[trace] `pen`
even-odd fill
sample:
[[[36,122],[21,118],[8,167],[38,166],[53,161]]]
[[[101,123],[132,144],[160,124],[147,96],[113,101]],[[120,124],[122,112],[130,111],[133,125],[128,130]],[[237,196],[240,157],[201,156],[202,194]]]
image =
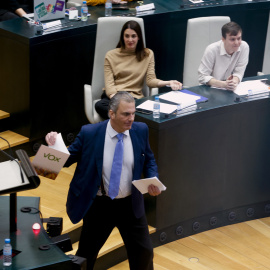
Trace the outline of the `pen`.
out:
[[[232,80],[233,78],[233,72],[232,70],[230,77],[229,75],[228,80]]]

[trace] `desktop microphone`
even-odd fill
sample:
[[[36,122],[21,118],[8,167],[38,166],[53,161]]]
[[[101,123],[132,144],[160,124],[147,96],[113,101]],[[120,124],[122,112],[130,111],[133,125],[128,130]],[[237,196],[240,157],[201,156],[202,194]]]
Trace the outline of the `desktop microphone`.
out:
[[[237,103],[241,102],[242,101],[240,97],[238,97],[240,96],[236,97],[234,101]]]

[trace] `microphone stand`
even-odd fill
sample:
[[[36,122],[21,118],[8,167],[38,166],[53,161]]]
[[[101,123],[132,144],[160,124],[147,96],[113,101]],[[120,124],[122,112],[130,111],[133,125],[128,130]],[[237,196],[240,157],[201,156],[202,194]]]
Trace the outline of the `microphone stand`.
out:
[[[17,230],[17,193],[10,193],[10,233],[18,231]]]

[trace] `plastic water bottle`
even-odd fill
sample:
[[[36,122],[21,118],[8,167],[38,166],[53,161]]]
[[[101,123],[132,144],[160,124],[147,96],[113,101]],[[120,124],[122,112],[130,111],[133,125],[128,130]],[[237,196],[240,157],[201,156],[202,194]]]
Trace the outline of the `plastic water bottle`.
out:
[[[81,21],[87,21],[88,17],[87,15],[88,13],[88,8],[86,2],[87,1],[83,1],[83,3],[81,9]]]
[[[3,266],[10,266],[12,263],[12,247],[10,243],[10,239],[5,239],[5,244],[3,248]]]
[[[160,116],[160,105],[159,98],[157,95],[155,98],[153,109],[153,118],[159,118]]]
[[[107,0],[105,4],[105,16],[107,17],[108,16],[112,16],[112,4],[111,0]]]

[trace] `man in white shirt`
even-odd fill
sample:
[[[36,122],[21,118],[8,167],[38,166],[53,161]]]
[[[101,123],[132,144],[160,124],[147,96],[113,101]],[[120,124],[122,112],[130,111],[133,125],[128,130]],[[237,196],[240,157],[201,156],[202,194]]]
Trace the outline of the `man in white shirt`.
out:
[[[231,91],[235,90],[237,86],[242,79],[248,62],[249,52],[249,48],[248,44],[244,41],[242,41],[242,29],[237,23],[233,22],[229,22],[222,27],[222,40],[211,44],[207,47],[202,58],[201,63],[198,70],[199,78],[199,83],[219,88],[224,88]]]

